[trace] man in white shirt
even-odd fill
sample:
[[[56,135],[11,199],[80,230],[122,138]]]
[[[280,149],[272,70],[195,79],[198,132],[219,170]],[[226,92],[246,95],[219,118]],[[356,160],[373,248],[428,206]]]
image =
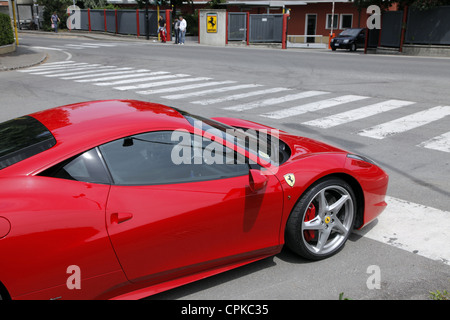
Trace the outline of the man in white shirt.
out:
[[[185,41],[185,36],[186,32],[187,24],[186,20],[181,16],[179,18],[180,23],[179,26],[179,44],[184,45]]]

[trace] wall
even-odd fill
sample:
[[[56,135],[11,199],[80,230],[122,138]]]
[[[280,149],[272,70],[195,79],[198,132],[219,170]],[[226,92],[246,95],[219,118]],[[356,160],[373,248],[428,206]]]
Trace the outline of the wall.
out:
[[[199,40],[200,44],[212,45],[219,46],[226,46],[226,25],[227,11],[224,9],[199,9]],[[209,13],[213,14],[217,16],[217,32],[213,33],[207,31],[207,17]]]

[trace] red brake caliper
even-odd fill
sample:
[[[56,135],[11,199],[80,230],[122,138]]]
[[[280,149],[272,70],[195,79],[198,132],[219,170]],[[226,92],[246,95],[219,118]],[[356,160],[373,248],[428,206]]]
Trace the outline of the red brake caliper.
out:
[[[310,221],[315,218],[316,214],[316,209],[314,205],[314,204],[311,203],[306,212],[304,220],[305,222]],[[315,238],[315,231],[313,230],[305,230],[304,233],[304,237],[306,241],[309,241]]]

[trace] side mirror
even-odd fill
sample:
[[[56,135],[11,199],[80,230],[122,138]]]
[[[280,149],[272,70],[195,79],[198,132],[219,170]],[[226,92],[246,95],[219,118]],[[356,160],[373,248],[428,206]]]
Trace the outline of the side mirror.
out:
[[[249,178],[249,183],[250,189],[254,192],[255,192],[262,189],[266,186],[268,179],[269,178],[265,175],[259,170],[254,169],[250,169]]]

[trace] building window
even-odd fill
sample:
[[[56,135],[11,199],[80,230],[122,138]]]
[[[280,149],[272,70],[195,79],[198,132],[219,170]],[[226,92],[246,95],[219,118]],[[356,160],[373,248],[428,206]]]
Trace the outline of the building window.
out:
[[[341,21],[340,29],[343,29],[352,28],[353,19],[353,15],[351,14],[341,14],[341,16],[340,23]]]
[[[338,27],[338,14],[327,14],[326,23],[326,29],[337,29]],[[333,24],[333,28],[332,26]]]

